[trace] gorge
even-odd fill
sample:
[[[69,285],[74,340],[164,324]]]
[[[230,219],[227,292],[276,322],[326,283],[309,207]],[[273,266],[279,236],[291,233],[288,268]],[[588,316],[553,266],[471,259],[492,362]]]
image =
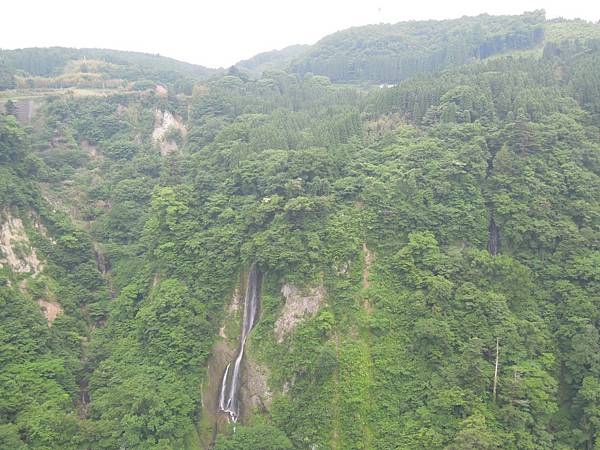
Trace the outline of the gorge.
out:
[[[330,35],[314,45],[260,55],[228,69],[208,69],[156,55],[97,49],[36,48],[0,51],[0,450],[390,450],[588,450],[600,447],[600,70],[600,23],[551,18],[539,11],[516,16],[490,16],[358,27]],[[241,39],[239,31],[229,28],[214,39]]]

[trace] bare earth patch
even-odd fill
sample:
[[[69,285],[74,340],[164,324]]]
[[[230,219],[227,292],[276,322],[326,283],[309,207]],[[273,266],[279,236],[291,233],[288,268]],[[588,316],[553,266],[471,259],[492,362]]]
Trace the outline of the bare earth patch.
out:
[[[58,315],[63,311],[60,305],[56,303],[50,302],[42,299],[38,299],[37,302],[45,316],[47,320],[49,325],[51,325]]]

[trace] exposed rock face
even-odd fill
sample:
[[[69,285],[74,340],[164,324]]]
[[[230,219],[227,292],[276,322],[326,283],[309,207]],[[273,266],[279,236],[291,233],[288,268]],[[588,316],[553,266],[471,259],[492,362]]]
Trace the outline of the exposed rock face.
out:
[[[6,215],[5,218],[0,218],[2,222],[0,225],[0,266],[9,265],[14,272],[36,274],[42,269],[42,265],[36,254],[35,249],[31,247],[29,239],[26,233],[21,219]]]
[[[49,325],[51,325],[58,315],[63,311],[60,305],[56,303],[47,301],[40,298],[37,302],[45,316],[47,320]]]
[[[287,283],[282,286],[281,292],[286,300],[280,317],[275,324],[275,333],[278,343],[283,342],[284,337],[295,329],[297,325],[306,317],[314,316],[318,311],[324,300],[325,292],[323,285],[310,289],[305,292],[301,292],[299,288],[292,284]]]
[[[224,371],[228,364],[235,356],[237,342],[234,336],[228,336],[225,324],[219,330],[219,334],[222,339],[215,344],[208,362],[207,369],[207,378],[202,387],[202,418],[199,428],[200,437],[202,444],[202,448],[211,448],[218,432],[226,429],[228,422],[228,415],[218,411],[219,390]],[[227,309],[227,317],[225,323],[234,318],[237,313],[241,301],[240,294],[240,288],[236,288],[232,296],[232,299]]]
[[[226,367],[230,360],[235,357],[235,347],[224,340],[216,343],[213,349],[212,357],[209,359],[208,370],[208,385],[205,394],[202,398],[203,403],[206,408],[214,414],[218,415],[218,393],[221,380]],[[223,414],[226,423],[227,422],[226,418]]]
[[[244,378],[241,391],[242,402],[245,407],[244,414],[246,416],[253,410],[258,410],[262,412],[268,411],[272,403],[273,395],[268,386],[269,370],[265,366],[260,365],[251,358],[247,357],[244,366]]]
[[[29,240],[21,219],[14,217],[7,212],[0,214],[0,268],[7,264],[13,272],[22,273],[29,273],[33,277],[43,270],[43,266]],[[36,300],[48,322],[50,326],[62,311],[62,307],[55,301],[41,298]],[[47,230],[35,215],[33,215],[33,226],[42,234],[48,237]],[[19,282],[19,288],[23,293],[27,290],[27,277]],[[51,242],[56,243],[52,239]]]
[[[152,142],[160,148],[161,155],[165,156],[178,149],[177,143],[173,140],[168,138],[168,134],[174,130],[178,130],[183,138],[187,135],[187,131],[180,118],[176,117],[171,112],[156,110],[155,113],[155,128],[152,135]]]

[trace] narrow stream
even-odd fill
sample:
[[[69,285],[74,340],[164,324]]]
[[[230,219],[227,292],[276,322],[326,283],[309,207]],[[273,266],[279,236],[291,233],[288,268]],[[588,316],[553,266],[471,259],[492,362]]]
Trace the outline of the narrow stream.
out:
[[[261,275],[254,263],[250,269],[248,277],[244,301],[244,306],[240,344],[235,360],[229,363],[226,368],[222,379],[219,397],[219,410],[228,414],[231,421],[236,423],[240,415],[239,396],[241,377],[241,364],[244,354],[246,342],[248,335],[254,326],[258,313]]]

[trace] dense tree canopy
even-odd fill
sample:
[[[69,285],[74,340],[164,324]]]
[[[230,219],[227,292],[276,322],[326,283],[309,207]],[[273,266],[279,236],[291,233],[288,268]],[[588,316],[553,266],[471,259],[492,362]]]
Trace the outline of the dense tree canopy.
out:
[[[149,75],[146,58],[127,60],[135,69],[126,80],[140,83],[140,90],[127,85],[104,96],[59,93],[39,100],[39,110],[30,124],[22,125],[9,113],[0,116],[0,447],[10,449],[197,449],[213,443],[215,449],[592,449],[600,446],[600,100],[598,26],[581,22],[547,21],[537,12],[515,17],[481,17],[350,30],[325,38],[288,70],[266,70],[249,78],[240,68],[204,81],[166,78],[168,94],[149,88],[162,80]],[[238,346],[240,312],[231,299],[244,288],[244,275],[253,262],[264,273],[259,321],[250,336],[245,356],[263,376],[270,402],[243,404],[242,423],[215,428],[210,423],[210,359],[223,345]],[[47,77],[80,58],[63,49],[35,49],[1,56],[22,69]],[[283,310],[282,286],[297,287],[303,300],[316,291],[324,294],[316,309],[280,336],[274,333]],[[339,85],[331,81],[400,81],[395,87]],[[119,66],[116,53],[93,51],[96,59]],[[61,306],[50,327],[40,306]],[[27,271],[13,261],[31,261],[33,253],[42,263]],[[406,49],[427,40],[421,53]],[[342,50],[339,62],[325,51]]]

